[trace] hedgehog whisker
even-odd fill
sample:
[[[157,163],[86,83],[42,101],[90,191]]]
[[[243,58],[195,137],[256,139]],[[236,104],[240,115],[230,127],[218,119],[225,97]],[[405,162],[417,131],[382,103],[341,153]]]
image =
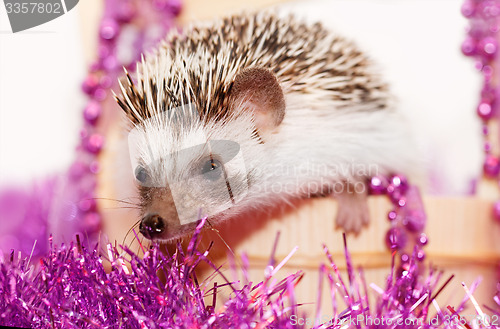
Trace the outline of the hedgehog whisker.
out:
[[[139,227],[139,225],[141,221],[141,219],[140,219],[136,221],[127,232],[122,242],[122,245],[125,245],[125,242],[129,234],[131,233],[134,228]],[[131,244],[133,243],[134,239],[132,239],[132,240],[128,246],[130,249]]]
[[[101,209],[113,210],[122,209],[134,209],[139,210],[141,209],[139,205],[134,205],[136,206],[125,206],[109,207],[102,207]]]
[[[208,219],[206,221],[209,225],[211,230],[214,231],[224,244],[228,250],[232,255],[236,263],[238,260],[233,250],[228,244],[225,240],[220,234],[219,230],[218,230],[212,225]],[[239,266],[241,269],[242,264],[238,264],[238,268]]]
[[[139,204],[134,202],[128,201],[127,201],[119,199],[108,198],[94,197],[89,199],[98,200],[114,201],[116,202],[128,204],[134,205],[138,205]]]

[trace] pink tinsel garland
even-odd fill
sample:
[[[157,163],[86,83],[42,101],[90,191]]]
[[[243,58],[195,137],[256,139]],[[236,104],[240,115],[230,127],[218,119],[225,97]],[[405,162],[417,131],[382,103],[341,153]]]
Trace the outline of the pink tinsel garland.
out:
[[[174,255],[164,255],[157,244],[148,249],[143,259],[127,248],[116,249],[110,244],[106,246],[108,258],[102,257],[99,249],[87,249],[78,242],[58,247],[51,245],[49,254],[35,266],[26,258],[13,252],[2,257],[0,264],[0,325],[40,328],[301,328],[305,327],[324,328],[341,328],[346,325],[359,328],[497,328],[494,316],[484,316],[480,308],[476,307],[477,317],[459,316],[464,309],[466,299],[473,298],[467,286],[465,301],[456,307],[439,308],[435,299],[445,285],[438,285],[442,273],[431,272],[428,276],[422,276],[414,254],[407,267],[398,272],[393,265],[388,274],[385,288],[370,284],[378,297],[375,305],[369,303],[369,292],[361,269],[356,273],[346,246],[347,279],[342,276],[331,255],[325,247],[328,263],[320,266],[320,295],[325,279],[331,293],[333,309],[329,316],[319,314],[312,315],[301,312],[295,294],[295,288],[303,274],[299,271],[278,282],[273,277],[289,257],[275,267],[269,265],[262,283],[231,281],[207,258],[211,245],[205,250],[199,250],[199,236],[205,221],[201,219],[186,251],[179,246]],[[194,270],[202,262],[208,263],[216,273],[200,283]],[[230,296],[218,305],[215,297],[222,290]],[[496,299],[496,310],[488,308],[495,317],[500,316],[500,300]],[[335,295],[341,296],[345,305],[338,305]],[[111,262],[111,271],[106,272],[104,262]],[[240,269],[245,275],[248,270],[246,266]],[[275,264],[272,254],[269,264]],[[158,272],[164,276],[164,280],[159,279]],[[243,265],[248,263],[243,256]],[[470,290],[477,287],[475,282]]]

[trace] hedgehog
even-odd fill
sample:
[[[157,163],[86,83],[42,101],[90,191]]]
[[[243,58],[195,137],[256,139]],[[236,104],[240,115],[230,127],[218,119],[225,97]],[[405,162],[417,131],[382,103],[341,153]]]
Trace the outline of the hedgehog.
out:
[[[207,23],[198,23],[179,31],[172,31],[154,51],[143,56],[134,76],[127,73],[120,81],[121,95],[116,98],[129,123],[128,143],[140,204],[140,232],[148,239],[165,241],[176,239],[192,232],[201,216],[206,216],[214,224],[233,219],[241,215],[273,208],[280,204],[293,204],[295,200],[317,196],[337,198],[339,204],[335,224],[347,231],[359,232],[369,221],[367,202],[367,179],[375,175],[407,171],[413,160],[408,133],[401,114],[396,110],[387,84],[383,80],[370,59],[351,42],[327,29],[321,23],[307,24],[293,16],[264,11],[233,15]]]

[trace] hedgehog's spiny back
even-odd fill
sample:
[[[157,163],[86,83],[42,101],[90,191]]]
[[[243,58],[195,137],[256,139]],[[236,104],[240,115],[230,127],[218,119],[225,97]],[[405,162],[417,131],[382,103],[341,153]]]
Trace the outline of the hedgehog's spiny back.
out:
[[[117,100],[133,122],[137,123],[167,109],[189,103],[194,103],[202,115],[208,118],[218,117],[223,119],[229,111],[228,98],[235,76],[241,69],[251,66],[267,68],[275,73],[285,93],[295,92],[320,95],[325,98],[325,92],[336,104],[336,108],[362,103],[370,103],[370,109],[385,108],[387,101],[386,86],[370,70],[370,62],[352,44],[324,29],[321,24],[308,25],[298,22],[292,17],[279,18],[273,14],[264,12],[250,15],[243,14],[229,17],[206,26],[196,25],[188,28],[181,34],[174,32],[170,34],[156,52],[148,56],[138,68],[136,85],[129,77],[122,85],[123,100]]]

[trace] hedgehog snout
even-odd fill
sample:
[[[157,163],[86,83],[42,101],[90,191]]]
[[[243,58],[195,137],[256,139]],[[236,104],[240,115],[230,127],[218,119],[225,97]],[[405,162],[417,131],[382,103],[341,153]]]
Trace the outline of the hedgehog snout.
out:
[[[166,227],[166,222],[160,215],[156,214],[146,214],[142,219],[140,225],[140,231],[142,235],[148,239],[153,239],[161,235],[165,231]]]

